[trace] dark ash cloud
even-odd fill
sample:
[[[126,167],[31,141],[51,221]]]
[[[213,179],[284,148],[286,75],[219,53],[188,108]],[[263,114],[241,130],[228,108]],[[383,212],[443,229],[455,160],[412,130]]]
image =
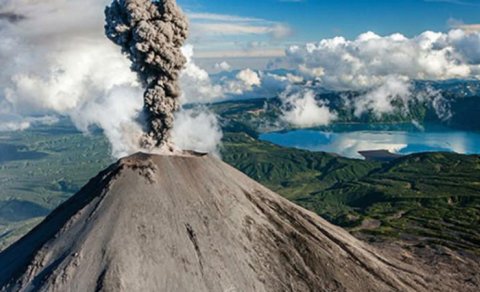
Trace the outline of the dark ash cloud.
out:
[[[116,0],[105,9],[106,21],[105,30],[108,38],[122,48],[123,53],[127,55],[132,63],[131,69],[136,73],[146,89],[144,96],[144,111],[147,121],[146,132],[140,144],[144,148],[162,147],[171,145],[171,131],[174,121],[174,114],[179,108],[180,89],[178,83],[179,76],[187,61],[182,53],[181,49],[187,37],[188,31],[188,23],[186,17],[177,5],[175,0],[154,1],[150,0]]]
[[[0,20],[5,20],[12,23],[15,23],[26,19],[26,16],[19,14],[18,14],[11,12],[0,12]]]

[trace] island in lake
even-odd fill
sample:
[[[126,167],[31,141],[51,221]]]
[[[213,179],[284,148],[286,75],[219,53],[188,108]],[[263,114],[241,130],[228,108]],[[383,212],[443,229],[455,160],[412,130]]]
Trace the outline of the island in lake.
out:
[[[367,161],[371,161],[388,162],[394,160],[398,158],[403,157],[403,155],[394,153],[392,153],[388,150],[383,149],[385,150],[376,150],[358,151],[358,153],[364,157]]]

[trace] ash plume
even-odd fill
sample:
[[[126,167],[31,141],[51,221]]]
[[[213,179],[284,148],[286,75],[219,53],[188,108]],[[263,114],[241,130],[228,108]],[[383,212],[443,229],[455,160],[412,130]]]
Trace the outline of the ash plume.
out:
[[[6,20],[13,23],[21,21],[25,19],[26,17],[22,15],[11,12],[0,12],[0,20]]]
[[[106,21],[105,30],[107,37],[122,48],[123,53],[127,55],[132,62],[131,69],[136,73],[146,89],[144,93],[144,112],[146,119],[145,133],[141,139],[140,146],[147,149],[169,147],[172,151],[171,132],[174,120],[174,114],[179,108],[180,89],[178,83],[180,73],[187,61],[182,53],[181,48],[187,38],[188,30],[188,23],[185,16],[177,5],[175,0],[115,0],[105,10]]]

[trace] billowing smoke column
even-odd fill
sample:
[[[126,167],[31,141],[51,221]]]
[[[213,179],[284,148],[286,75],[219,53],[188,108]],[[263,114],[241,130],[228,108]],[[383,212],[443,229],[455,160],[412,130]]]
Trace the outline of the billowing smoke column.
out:
[[[105,31],[108,38],[121,47],[123,52],[132,60],[132,70],[138,74],[139,78],[146,88],[144,95],[144,111],[147,123],[144,136],[140,142],[142,148],[150,149],[154,147],[171,147],[170,133],[173,126],[174,114],[179,108],[180,89],[178,83],[179,74],[187,61],[180,49],[187,38],[188,30],[188,23],[185,16],[177,5],[175,0],[115,0],[105,10],[106,20]]]

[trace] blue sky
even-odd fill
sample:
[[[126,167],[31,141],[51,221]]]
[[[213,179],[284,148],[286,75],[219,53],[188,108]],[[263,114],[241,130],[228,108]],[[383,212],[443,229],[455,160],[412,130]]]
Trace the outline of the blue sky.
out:
[[[454,26],[462,23],[467,24],[480,24],[480,0],[295,0],[178,0],[185,11],[201,15],[192,20],[193,23],[221,23],[226,20],[231,25],[226,29],[219,28],[219,32],[212,35],[212,26],[193,30],[191,41],[203,55],[209,56],[208,51],[230,51],[238,49],[264,51],[264,55],[275,54],[275,49],[283,48],[289,44],[302,43],[315,41],[336,36],[342,36],[351,39],[366,31],[372,31],[380,35],[386,35],[394,33],[401,33],[409,37],[417,35],[427,30],[440,31],[447,31]],[[237,25],[259,27],[264,28],[257,31],[241,31]],[[212,15],[221,16],[227,16],[222,21],[213,19]],[[210,15],[208,20],[202,18],[206,12]],[[231,33],[227,33],[229,27],[235,30]]]

